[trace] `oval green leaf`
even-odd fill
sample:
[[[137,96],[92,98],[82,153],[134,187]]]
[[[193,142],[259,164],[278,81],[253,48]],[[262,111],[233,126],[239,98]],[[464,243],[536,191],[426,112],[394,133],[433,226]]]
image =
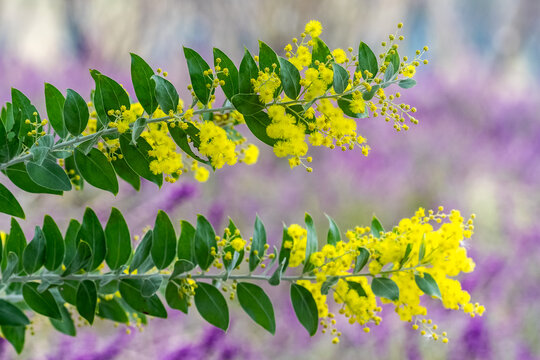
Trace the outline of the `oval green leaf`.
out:
[[[154,263],[159,270],[166,268],[173,260],[176,254],[176,237],[173,225],[170,219],[166,213],[160,210],[156,218],[153,233],[153,238],[151,250],[151,255]]]
[[[388,278],[375,278],[372,280],[371,287],[373,292],[376,296],[386,298],[393,301],[397,301],[399,298],[399,289],[396,283],[392,280]]]
[[[311,337],[317,332],[318,326],[318,312],[317,305],[310,291],[304,287],[297,284],[292,283],[290,291],[291,301],[296,315],[301,324],[308,332]]]
[[[74,150],[74,157],[77,168],[83,178],[90,184],[96,187],[110,192],[115,195],[118,193],[118,183],[115,172],[113,167],[105,155],[101,151],[96,148],[92,148],[88,154],[86,155],[81,151],[77,149]]]
[[[59,166],[56,162],[50,159],[45,159],[41,165],[33,162],[28,162],[26,165],[26,169],[30,178],[37,184],[52,190],[63,191],[70,191],[72,187],[70,180],[63,168]]]
[[[433,296],[439,299],[443,299],[441,293],[437,283],[433,277],[428,273],[423,273],[423,276],[415,274],[415,281],[418,287],[426,294],[430,296]]]
[[[210,284],[199,282],[197,282],[197,287],[195,290],[195,294],[194,298],[196,307],[200,315],[209,323],[225,331],[227,330],[229,323],[229,310],[225,299],[219,290],[214,286]]]
[[[97,289],[94,281],[90,280],[84,280],[80,282],[77,290],[76,299],[76,306],[79,314],[91,324],[93,323],[95,315],[97,302]]]
[[[61,319],[61,315],[57,304],[53,296],[49,290],[46,290],[40,293],[37,288],[38,288],[39,284],[35,282],[26,282],[22,288],[22,292],[23,298],[26,303],[31,309],[40,314],[48,317],[57,319]]]
[[[64,258],[65,251],[64,240],[62,234],[54,220],[49,215],[45,215],[42,229],[45,237],[45,268],[48,270],[53,271],[61,266]]]
[[[4,300],[0,299],[0,326],[25,326],[31,323],[30,322],[26,315],[16,306]]]
[[[187,62],[190,78],[193,88],[193,90],[199,101],[205,106],[209,101],[211,93],[211,88],[213,80],[213,76],[209,75],[204,76],[204,72],[210,69],[209,65],[206,62],[197,52],[189,48],[183,47],[184,53]]]
[[[63,116],[66,128],[73,136],[77,136],[81,134],[85,129],[88,123],[89,117],[89,113],[87,104],[84,98],[72,89],[67,89],[67,94],[64,105],[63,112]]]
[[[194,241],[195,242],[194,246],[196,259],[201,269],[205,271],[209,268],[213,261],[215,256],[211,255],[211,250],[212,246],[217,252],[217,243],[215,237],[215,232],[212,226],[204,216],[198,214],[197,219],[197,224]]]
[[[150,66],[139,56],[131,52],[131,74],[133,87],[137,98],[139,102],[148,115],[152,115],[156,109],[158,104],[156,99],[155,90],[155,85],[152,79],[154,72]]]
[[[131,255],[131,239],[128,226],[121,212],[117,208],[112,208],[111,213],[105,228],[106,252],[106,259],[107,264],[111,270],[115,270],[127,263]]]
[[[10,191],[2,184],[0,184],[0,212],[21,218],[25,219],[25,214],[22,208],[16,199]]]
[[[256,285],[250,283],[242,282],[237,284],[237,294],[239,302],[242,307],[246,312],[254,321],[272,334],[275,334],[275,319],[273,307],[271,301],[263,289]]]

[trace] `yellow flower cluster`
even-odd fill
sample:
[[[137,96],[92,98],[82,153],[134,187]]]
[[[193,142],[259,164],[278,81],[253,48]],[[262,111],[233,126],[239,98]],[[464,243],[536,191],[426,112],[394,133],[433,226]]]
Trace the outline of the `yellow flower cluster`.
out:
[[[304,76],[300,81],[300,85],[307,89],[304,96],[304,100],[309,101],[314,99],[319,96],[323,95],[327,90],[333,80],[333,71],[324,64],[319,64],[318,69],[310,68],[305,71]]]
[[[411,322],[423,324],[417,317],[427,316],[427,310],[421,303],[423,292],[416,283],[415,277],[431,276],[437,284],[440,291],[442,303],[445,308],[463,311],[471,316],[482,315],[485,309],[477,303],[471,303],[470,295],[461,288],[461,284],[455,277],[464,272],[471,272],[474,268],[474,262],[467,255],[465,243],[472,235],[474,214],[467,222],[456,209],[447,214],[443,213],[442,207],[436,212],[430,210],[427,214],[421,207],[412,218],[402,219],[393,231],[381,233],[379,237],[373,236],[373,229],[366,227],[358,227],[346,233],[347,241],[339,241],[335,245],[327,244],[318,252],[313,253],[309,260],[314,267],[315,281],[304,280],[297,282],[312,292],[317,305],[324,329],[335,324],[334,316],[329,310],[326,294],[332,291],[334,302],[340,305],[340,313],[346,316],[351,324],[357,323],[365,327],[365,332],[369,331],[369,324],[379,325],[381,318],[378,314],[382,310],[368,281],[368,277],[378,278],[382,277],[393,280],[399,289],[399,298],[395,301],[381,297],[382,303],[393,303],[401,320]],[[293,225],[288,229],[293,241],[288,246],[293,250],[290,261],[291,268],[305,262],[305,230],[297,225]],[[369,252],[368,272],[355,272],[356,257],[361,254],[360,249]],[[432,327],[425,327],[434,340],[439,336]],[[434,228],[434,224],[440,224],[439,228]]]
[[[268,114],[272,122],[266,129],[267,135],[274,139],[280,139],[274,146],[274,153],[279,157],[292,156],[296,157],[303,156],[307,153],[308,149],[307,143],[305,141],[305,133],[306,127],[302,124],[297,124],[294,116],[286,113],[285,107],[278,105],[273,105],[268,108]]]
[[[287,240],[284,245],[285,248],[291,248],[291,253],[289,261],[289,267],[296,267],[301,265],[305,258],[306,249],[307,243],[307,231],[298,224],[293,224],[286,229],[288,234],[292,240]]]
[[[274,71],[275,67],[274,67],[271,73],[270,69],[266,68],[264,72],[260,71],[257,79],[252,79],[251,81],[255,92],[259,94],[259,98],[261,102],[265,104],[271,102],[274,98],[274,94],[276,90],[280,87],[281,81]]]
[[[143,115],[144,110],[140,103],[135,103],[130,105],[129,109],[124,106],[122,106],[120,110],[109,110],[107,115],[115,115],[116,120],[109,123],[109,127],[117,128],[119,133],[125,133],[130,128],[130,124],[134,123],[137,119]]]
[[[177,152],[177,147],[170,135],[166,123],[151,123],[153,124],[148,124],[147,129],[140,135],[152,146],[152,150],[148,151],[148,155],[153,158],[149,165],[151,171],[155,174],[166,174],[166,181],[171,182],[175,182],[177,177],[182,174],[184,168],[184,164],[182,160],[182,154]]]
[[[218,169],[222,168],[225,164],[234,165],[238,160],[236,152],[236,146],[234,142],[227,137],[227,134],[224,129],[216,125],[213,122],[206,121],[198,125],[200,132],[199,136],[200,140],[200,144],[199,151],[210,159],[212,165]]]

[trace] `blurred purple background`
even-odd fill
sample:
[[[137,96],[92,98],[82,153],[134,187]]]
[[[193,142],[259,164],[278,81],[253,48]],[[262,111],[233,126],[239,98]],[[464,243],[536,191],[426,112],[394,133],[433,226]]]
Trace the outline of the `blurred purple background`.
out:
[[[69,217],[81,218],[86,205],[93,207],[104,222],[114,205],[123,211],[134,233],[153,222],[158,209],[169,210],[172,218],[194,220],[198,212],[207,215],[219,230],[230,215],[247,237],[257,212],[262,217],[273,243],[280,237],[281,221],[302,223],[305,210],[313,215],[321,238],[326,232],[325,211],[337,220],[342,230],[368,223],[374,212],[388,228],[420,207],[458,208],[466,215],[477,213],[476,232],[469,247],[478,265],[475,272],[462,277],[464,286],[487,308],[485,317],[472,319],[465,315],[442,310],[434,300],[430,305],[432,319],[449,332],[450,343],[446,345],[422,339],[387,308],[382,325],[370,334],[345,323],[340,326],[345,336],[339,346],[332,345],[329,336],[308,337],[297,323],[288,302],[288,289],[268,289],[277,311],[278,332],[273,338],[255,325],[234,304],[230,334],[225,335],[205,324],[195,311],[189,317],[171,312],[169,320],[152,320],[142,333],[135,331],[130,335],[104,321],[92,329],[80,329],[76,339],[57,334],[43,318],[35,324],[37,336],[29,337],[22,357],[32,359],[204,359],[312,359],[316,358],[433,359],[540,359],[540,269],[540,229],[536,217],[540,212],[540,161],[536,160],[540,147],[540,93],[538,89],[540,24],[540,4],[537,0],[417,1],[219,1],[0,1],[0,102],[9,101],[11,86],[24,91],[43,112],[43,82],[50,82],[63,91],[69,87],[87,95],[94,86],[87,69],[96,68],[124,84],[130,93],[129,51],[144,57],[153,67],[164,68],[185,99],[188,74],[180,46],[193,47],[210,61],[212,47],[218,47],[238,62],[245,46],[255,52],[259,38],[279,50],[302,31],[305,22],[318,18],[325,28],[322,37],[331,48],[357,46],[361,39],[375,48],[404,21],[402,55],[428,44],[430,64],[418,70],[416,87],[404,92],[404,101],[417,107],[420,124],[406,133],[397,133],[381,118],[359,120],[359,130],[374,148],[367,159],[358,152],[314,150],[313,174],[293,169],[261,145],[260,163],[251,167],[240,165],[218,171],[205,185],[198,184],[186,178],[160,189],[147,182],[137,194],[124,182],[117,198],[88,186],[81,192],[72,192],[63,197],[26,194],[11,187],[28,215],[23,227],[29,232],[49,212],[65,230]],[[13,358],[14,352],[4,342],[1,348],[4,358]],[[9,230],[9,216],[0,216],[0,229]]]

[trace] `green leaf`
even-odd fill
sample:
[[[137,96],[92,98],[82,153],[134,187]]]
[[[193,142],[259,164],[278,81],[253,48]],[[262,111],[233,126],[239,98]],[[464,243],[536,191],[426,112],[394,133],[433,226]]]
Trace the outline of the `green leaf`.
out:
[[[37,288],[38,288],[39,284],[35,282],[28,282],[23,284],[22,293],[24,300],[29,307],[36,312],[40,314],[48,317],[57,319],[61,319],[61,315],[57,304],[53,296],[49,290],[46,290],[40,293]]]
[[[13,158],[18,154],[20,150],[19,145],[19,140],[15,132],[7,129],[6,125],[2,119],[0,122],[0,163],[6,163]],[[6,118],[7,120],[7,113]],[[2,109],[5,110],[5,108]]]
[[[272,48],[263,42],[259,40],[259,69],[264,72],[267,68],[271,73],[275,71],[276,75],[280,73],[280,63],[277,55]],[[275,63],[275,69],[272,67]]]
[[[54,271],[61,266],[64,258],[65,249],[63,236],[54,220],[49,215],[45,215],[42,230],[45,237],[45,268],[50,271]]]
[[[229,325],[229,310],[225,299],[219,290],[214,286],[210,284],[199,282],[197,282],[197,287],[195,290],[195,294],[194,299],[196,307],[199,313],[207,322],[225,331],[226,331]]]
[[[330,50],[326,44],[320,38],[316,38],[311,41],[313,41],[312,54],[312,64],[309,66],[315,68],[319,67],[315,64],[316,61],[320,61],[318,62],[324,64],[328,61],[328,56],[332,57]]]
[[[160,210],[155,221],[151,251],[151,255],[154,263],[159,270],[166,268],[173,260],[176,254],[176,237],[173,225],[170,219],[166,213]]]
[[[279,57],[280,68],[280,72],[279,74],[285,94],[292,100],[296,100],[299,95],[301,90],[300,79],[300,74],[297,68],[285,58]]]
[[[195,246],[195,235],[196,229],[188,222],[182,219],[181,224],[181,231],[178,243],[177,255],[179,259],[183,259],[187,261],[196,265]]]
[[[94,281],[90,280],[84,280],[80,282],[77,290],[76,299],[76,306],[79,314],[91,324],[93,323],[95,315],[97,302],[97,289]]]
[[[64,121],[64,107],[65,99],[62,93],[55,87],[49,83],[45,83],[45,100],[47,113],[49,122],[55,131],[61,138],[65,138],[68,134]]]
[[[188,312],[188,296],[183,293],[179,288],[176,281],[169,281],[166,287],[165,296],[167,303],[170,307],[174,309],[179,310],[187,314]]]
[[[339,280],[339,276],[329,276],[325,282],[321,285],[321,294],[326,295],[327,295],[331,287],[333,287]]]
[[[302,325],[308,332],[311,337],[317,332],[318,324],[318,312],[317,305],[310,291],[304,287],[294,283],[291,283],[291,288],[290,292],[291,300],[296,316]]]
[[[4,248],[6,256],[12,251],[18,258],[17,272],[22,269],[22,260],[24,250],[27,245],[25,236],[23,231],[16,219],[12,217],[11,222],[10,233],[6,240]]]
[[[108,319],[116,322],[123,323],[128,323],[129,319],[127,315],[125,310],[115,297],[109,300],[103,297],[100,297],[100,301],[98,303],[98,310],[97,315],[102,318]]]
[[[32,115],[38,112],[34,105],[32,105],[29,99],[20,91],[14,88],[11,89],[13,109],[14,112],[20,112],[21,119],[18,137],[23,140],[24,144],[30,147],[34,142],[33,137],[28,136],[27,133],[32,130],[34,130],[34,126],[31,124],[26,124],[25,121],[27,118],[33,122],[37,121],[39,124],[41,121],[39,114],[36,116]],[[43,127],[39,126],[36,129],[39,133]]]
[[[388,278],[375,278],[372,280],[371,287],[373,292],[376,296],[386,298],[393,301],[397,301],[399,298],[399,289],[396,283],[392,280]]]
[[[395,73],[394,71],[393,64],[391,63],[389,63],[384,75],[383,81],[386,83],[391,81]],[[391,84],[385,84],[381,86],[384,88],[385,88],[389,86]]]
[[[350,76],[347,70],[341,66],[337,64],[333,63],[332,65],[333,69],[333,86],[336,93],[339,94],[344,93],[348,85],[348,81],[350,77]]]
[[[237,283],[237,295],[240,304],[244,310],[255,322],[274,335],[276,329],[274,312],[272,302],[262,288],[254,284],[245,282]]]
[[[156,274],[143,279],[141,288],[141,292],[142,296],[147,297],[149,297],[155,294],[159,289],[162,283],[162,275],[158,274]]]
[[[357,292],[358,295],[361,296],[367,297],[367,294],[362,286],[362,284],[357,282],[351,281],[347,281],[347,285],[348,284],[350,289]]]
[[[364,112],[365,113],[357,113],[353,112],[350,108],[350,105],[353,97],[351,93],[346,95],[342,95],[337,101],[337,103],[340,109],[347,115],[353,118],[366,118],[368,115],[367,105]]]
[[[179,260],[175,262],[173,271],[171,274],[170,279],[173,279],[182,274],[191,271],[195,266],[195,264],[187,260],[183,259],[179,259]]]
[[[408,260],[412,251],[412,243],[408,243],[406,248],[405,253],[402,259],[400,260],[399,267],[402,268],[403,266]]]
[[[90,70],[90,74],[95,81],[96,87],[93,98],[94,107],[98,116],[98,119],[102,126],[107,126],[110,121],[114,121],[115,119],[114,115],[108,115],[108,110],[120,110],[123,105],[128,109],[130,108],[130,101],[127,93],[122,86],[112,79],[102,74],[96,70]]]
[[[214,260],[214,256],[210,254],[212,246],[217,252],[217,243],[215,237],[215,232],[212,226],[204,216],[198,214],[197,219],[197,223],[194,241],[195,256],[200,267],[204,272],[208,269]]]
[[[47,156],[48,156],[51,149],[54,138],[50,135],[46,135],[41,137],[37,142],[33,144],[29,151],[32,156],[32,161],[41,165]],[[45,145],[48,143],[50,145]]]
[[[421,245],[420,243],[418,258],[418,262],[421,263],[424,258],[426,250],[425,241],[425,235],[424,233],[422,240]]]
[[[273,286],[276,286],[280,284],[282,275],[284,270],[284,268],[288,259],[283,259],[276,269],[271,277],[269,278],[268,283]]]
[[[66,172],[70,178],[72,183],[75,187],[76,190],[82,190],[84,187],[84,180],[76,166],[75,160],[74,151],[69,151],[69,155],[64,160],[64,165]],[[88,154],[90,152],[91,148],[87,151],[83,151],[84,154]],[[77,149],[81,150],[80,145]]]
[[[65,241],[65,253],[63,261],[66,265],[70,264],[74,257],[77,250],[77,245],[78,240],[77,235],[80,227],[80,223],[75,219],[71,219],[70,221],[64,237]]]
[[[329,215],[325,214],[327,218],[329,221],[329,228],[327,238],[327,243],[331,245],[336,245],[340,240],[341,242],[341,237],[339,228],[335,222]]]
[[[83,178],[90,184],[96,187],[110,192],[115,195],[118,193],[118,183],[115,172],[113,167],[105,155],[101,151],[96,148],[94,148],[86,155],[81,151],[77,149],[74,150],[74,157],[77,168]]]
[[[179,126],[174,126],[174,128],[170,122],[168,125],[169,132],[171,136],[177,145],[188,155],[198,161],[211,166],[211,162],[202,158],[193,152],[193,151],[188,140],[188,135],[192,140],[193,144],[197,149],[200,145],[200,141],[198,139],[200,130],[190,123],[187,123],[188,128],[184,130]]]
[[[89,153],[92,149],[98,142],[100,138],[101,137],[95,136],[92,137],[92,138],[81,143],[77,146],[77,149],[83,152],[85,155]]]
[[[19,308],[7,301],[0,299],[0,326],[23,326],[31,324],[27,317]]]
[[[441,293],[437,283],[433,277],[428,273],[423,273],[423,276],[415,274],[415,281],[418,287],[426,294],[430,296],[433,296],[439,299],[443,299]]]
[[[148,230],[145,234],[143,238],[137,247],[130,265],[129,268],[130,272],[132,272],[140,267],[150,255],[150,250],[152,246],[152,230]]]
[[[90,245],[85,241],[79,241],[77,247],[77,249],[71,261],[72,262],[67,263],[66,269],[61,276],[66,276],[87,267],[87,266],[91,264],[92,258],[92,250]]]
[[[158,104],[156,98],[154,81],[152,79],[154,72],[150,66],[139,56],[133,53],[130,53],[131,57],[131,74],[133,86],[137,99],[147,114],[152,115],[156,109]]]
[[[366,101],[368,101],[372,99],[380,87],[380,85],[376,85],[372,86],[371,90],[363,93],[363,99]]]
[[[219,80],[226,82],[221,87],[227,99],[231,100],[231,98],[239,92],[239,78],[238,71],[235,65],[229,57],[225,53],[216,48],[213,49],[214,61],[214,66],[220,66],[222,70],[216,74]],[[222,71],[227,67],[229,74],[227,77]],[[221,61],[218,65],[217,58],[221,59]]]
[[[8,189],[2,184],[0,184],[0,212],[3,213],[25,219],[25,214],[22,208],[16,199]]]
[[[63,301],[59,301],[56,297],[58,303],[62,303],[65,301],[66,302],[72,305],[76,306],[76,298],[79,282],[75,280],[66,280],[62,285],[58,287],[58,290],[61,297],[64,301]]]
[[[245,94],[241,93],[236,95],[232,97],[231,101],[235,108],[241,113],[245,116],[258,114],[264,110],[264,104],[260,100],[258,94]]]
[[[235,268],[240,265],[243,259],[245,251],[243,248],[239,251],[236,251],[230,243],[234,240],[241,237],[240,233],[233,221],[229,217],[229,223],[228,228],[230,236],[228,237],[229,244],[223,248],[224,255],[225,254],[229,253],[233,254],[231,259],[226,259],[225,255],[222,257],[226,272],[224,279],[227,279],[231,271]],[[223,239],[227,238],[227,234],[224,232]],[[263,252],[259,253],[259,256],[263,256],[264,252],[263,248]]]
[[[104,261],[106,253],[106,249],[105,234],[97,216],[93,210],[87,207],[84,214],[82,223],[78,233],[77,238],[89,244],[92,254],[87,269],[89,271],[93,271]]]
[[[9,278],[13,275],[14,272],[20,271],[16,268],[21,268],[22,266],[19,261],[19,257],[13,252],[9,252],[7,255],[7,260],[5,266],[5,267],[2,271],[2,282],[4,283],[8,283]]]
[[[128,226],[121,212],[117,208],[112,208],[111,213],[105,228],[106,254],[106,259],[107,264],[111,270],[115,270],[126,264],[131,255],[131,239]]]
[[[164,113],[168,115],[171,111],[176,114],[179,101],[179,96],[173,84],[167,80],[157,75],[153,75],[151,78],[155,83],[155,90],[157,101],[160,107]]]
[[[287,226],[284,223],[283,227],[282,240],[281,247],[279,252],[279,256],[278,260],[280,264],[283,264],[283,271],[285,271],[288,266],[289,260],[291,253],[291,247],[286,247],[286,242],[289,241],[292,245],[293,240],[291,236],[289,235]]]
[[[251,79],[256,79],[258,76],[258,72],[259,70],[256,63],[246,47],[243,58],[240,64],[239,71],[239,93],[245,93],[247,94],[255,92],[251,83]]]
[[[363,247],[359,247],[358,250],[360,252],[358,256],[356,257],[355,264],[354,272],[352,273],[357,273],[361,271],[367,263],[369,261],[370,255],[369,251],[365,248]]]
[[[413,79],[403,79],[398,82],[398,84],[401,88],[408,89],[413,87],[416,85],[416,81]]]
[[[373,216],[372,222],[371,225],[371,231],[372,235],[376,238],[380,238],[381,235],[384,234],[385,231],[382,225],[377,217]]]
[[[386,57],[385,62],[389,62],[387,69],[385,72],[385,81],[388,81],[394,78],[394,75],[398,73],[400,66],[400,57],[397,51],[393,50],[394,52],[390,54]]]
[[[64,334],[71,336],[76,336],[76,329],[71,315],[64,305],[60,305],[59,308],[62,317],[61,320],[50,318],[50,321],[54,328]]]
[[[155,294],[149,297],[145,297],[141,295],[142,289],[142,280],[136,279],[122,279],[119,286],[119,290],[122,297],[127,304],[136,311],[148,315],[161,318],[167,318],[167,312],[158,296]]]
[[[38,184],[31,179],[27,172],[25,164],[21,162],[13,165],[5,169],[5,173],[12,183],[21,189],[27,192],[34,193],[46,193],[58,195],[62,195],[62,191],[58,191],[49,189]]]
[[[45,261],[45,248],[46,244],[44,235],[41,229],[36,225],[35,230],[34,238],[32,240],[24,250],[22,259],[23,261],[23,267],[25,271],[29,274],[33,274],[43,266]]]
[[[309,272],[313,269],[313,265],[310,261],[311,254],[317,251],[318,247],[318,240],[315,226],[314,225],[313,220],[309,213],[305,213],[305,221],[307,232],[307,237],[305,255],[305,259],[306,259],[304,264],[303,273]]]
[[[152,148],[144,138],[139,138],[136,146],[131,144],[131,138],[130,134],[126,133],[120,136],[120,145],[122,153],[126,162],[135,173],[161,187],[163,180],[163,174],[154,175],[150,170],[150,162],[154,159],[148,155],[148,151],[152,150]]]
[[[67,94],[64,105],[63,112],[63,116],[66,128],[72,135],[77,136],[81,134],[85,129],[87,125],[89,118],[89,114],[88,107],[84,98],[72,89],[67,89]]]
[[[137,140],[145,129],[147,124],[147,119],[143,117],[141,117],[137,119],[133,125],[132,130],[132,144],[136,144]]]
[[[63,168],[58,165],[55,160],[45,159],[41,165],[33,162],[28,162],[26,165],[26,169],[30,178],[38,184],[51,190],[64,191],[68,191],[72,189],[72,186],[69,178]]]
[[[213,75],[204,75],[204,71],[210,70],[209,66],[203,58],[195,51],[189,48],[183,47],[184,53],[187,63],[189,73],[194,92],[200,102],[204,105],[208,104],[210,98],[213,79]]]
[[[261,261],[259,257],[263,256],[265,249],[265,245],[267,242],[267,236],[264,224],[257,215],[255,220],[253,238],[249,258],[249,266],[250,272],[254,271],[257,267]],[[254,251],[257,251],[259,255],[255,255]]]
[[[264,143],[270,146],[274,146],[277,140],[272,138],[267,135],[266,129],[271,122],[271,120],[266,112],[262,111],[252,115],[244,115],[245,122],[248,128],[253,134],[256,137]]]
[[[373,78],[377,75],[378,71],[378,64],[377,59],[375,55],[368,45],[363,42],[361,42],[359,46],[358,57],[358,65],[356,71],[361,73],[362,77],[367,81],[366,76],[364,72],[365,70],[369,71],[372,75],[369,79]]]
[[[1,326],[2,332],[6,340],[11,343],[17,353],[20,354],[24,348],[25,338],[26,326]]]
[[[140,179],[139,175],[135,173],[127,163],[123,157],[121,158],[117,157],[116,160],[112,160],[112,164],[117,175],[122,179],[131,185],[136,191],[140,191]]]

